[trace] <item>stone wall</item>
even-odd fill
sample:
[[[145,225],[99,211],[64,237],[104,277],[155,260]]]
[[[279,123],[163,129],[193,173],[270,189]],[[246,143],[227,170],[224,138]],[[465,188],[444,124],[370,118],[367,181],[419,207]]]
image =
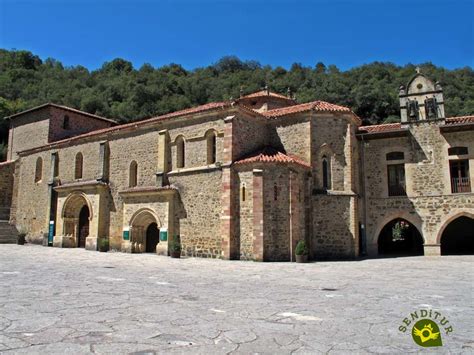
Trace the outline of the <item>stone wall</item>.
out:
[[[357,201],[356,196],[346,195],[321,195],[313,196],[312,201],[313,210],[312,215],[313,226],[311,247],[313,256],[317,259],[330,259],[353,258],[358,256],[359,246],[358,218],[357,213]]]
[[[254,232],[253,228],[254,222],[253,201],[254,203],[253,184],[253,172],[251,171],[242,171],[238,173],[238,178],[236,179],[234,189],[239,192],[234,194],[235,198],[235,216],[237,217],[236,224],[235,236],[239,241],[239,251],[241,260],[254,260]],[[245,200],[243,197],[245,193]]]
[[[254,117],[242,114],[232,120],[232,160],[234,161],[239,159],[250,153],[251,153],[269,144],[270,143],[269,136],[269,129],[262,117]]]
[[[15,160],[18,156],[18,152],[25,150],[42,146],[48,143],[49,135],[49,127],[50,109],[47,107],[13,118],[10,122],[9,138],[8,145],[7,160]]]
[[[309,119],[309,115],[306,114],[298,117],[292,117],[276,120],[270,124],[272,130],[271,141],[272,146],[279,148],[286,152],[288,154],[296,156],[310,163],[311,155],[311,123]]]
[[[183,208],[182,215],[179,221],[179,232],[183,247],[182,254],[188,256],[217,258],[221,256],[221,236],[220,232],[221,194],[222,170],[212,170],[207,172],[184,173],[173,175],[169,177],[170,183],[179,188],[179,193]]]
[[[62,109],[52,106],[46,106],[40,109],[35,110],[13,118],[10,123],[9,137],[7,159],[14,160],[18,157],[18,152],[42,146],[48,143],[104,128],[112,126],[114,122],[94,118],[80,113]],[[63,129],[64,116],[69,116],[69,129]]]
[[[9,162],[0,163],[0,220],[9,220],[10,216],[10,210],[12,203],[13,192],[14,178],[14,173],[15,163],[11,161]]]
[[[371,139],[365,142],[364,151],[359,154],[364,157],[365,181],[365,193],[367,197],[367,219],[366,223],[368,252],[371,257],[378,254],[378,237],[383,227],[391,221],[397,218],[405,219],[415,226],[424,238],[425,248],[425,254],[430,253],[439,254],[439,243],[440,233],[449,221],[456,217],[470,213],[474,215],[474,193],[451,193],[451,187],[449,167],[449,160],[461,159],[469,159],[471,183],[474,177],[474,142],[472,138],[472,131],[452,132],[441,133],[437,122],[425,122],[411,125],[408,133],[403,137],[389,137],[381,139]],[[406,192],[408,196],[388,196],[387,164],[400,163],[405,165]],[[463,146],[468,147],[469,152],[468,156],[448,156],[448,147]],[[404,160],[398,161],[386,161],[386,153],[399,151],[404,153]],[[362,207],[359,215],[363,217]]]
[[[311,163],[313,168],[314,186],[317,190],[323,188],[322,175],[322,161],[324,156],[330,159],[330,190],[343,191],[351,192],[354,189],[355,169],[354,153],[357,147],[357,142],[355,136],[355,126],[347,115],[341,114],[318,114],[312,118],[311,131]]]
[[[30,155],[23,156],[19,159],[18,170],[18,193],[16,214],[15,216],[17,229],[27,231],[27,240],[31,242],[38,243],[42,243],[43,234],[48,232],[49,226],[48,205],[49,207],[48,190],[48,183],[51,177],[51,151],[44,151]],[[42,178],[36,183],[35,179],[36,163],[38,158],[42,158]]]
[[[180,123],[170,124],[169,130],[171,151],[171,170],[177,170],[177,154],[176,141],[177,137],[182,136],[185,142],[185,162],[184,169],[191,168],[202,167],[207,165],[207,146],[206,133],[212,131],[217,134],[216,141],[216,162],[223,162],[223,134],[224,124],[222,117],[210,116],[204,119],[184,121]]]
[[[96,118],[72,111],[62,109],[57,107],[52,106],[49,108],[50,112],[49,137],[48,141],[52,142],[79,135],[85,133],[105,128],[111,127],[113,123],[109,121]],[[63,125],[65,116],[69,116],[69,128],[64,129]]]

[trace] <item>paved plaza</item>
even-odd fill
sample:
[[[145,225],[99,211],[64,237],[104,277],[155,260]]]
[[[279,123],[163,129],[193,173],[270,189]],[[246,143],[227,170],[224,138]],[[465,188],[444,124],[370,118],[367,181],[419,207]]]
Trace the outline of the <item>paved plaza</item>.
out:
[[[474,256],[392,258],[345,262],[322,262],[306,264],[284,263],[263,263],[198,259],[173,259],[150,254],[99,253],[78,249],[62,249],[33,246],[0,245],[0,353],[78,354],[85,353],[107,354],[130,353],[144,354],[163,353],[268,353],[327,353],[331,354],[432,352],[445,353],[474,353],[473,274]],[[398,330],[404,318],[419,309],[434,309],[450,320],[454,332],[446,334],[440,325],[443,347],[424,349],[414,343],[409,330],[405,334]]]

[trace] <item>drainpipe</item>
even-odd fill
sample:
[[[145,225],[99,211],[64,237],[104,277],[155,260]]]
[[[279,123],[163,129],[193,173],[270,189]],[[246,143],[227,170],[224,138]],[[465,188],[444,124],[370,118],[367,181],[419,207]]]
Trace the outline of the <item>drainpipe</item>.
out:
[[[292,240],[293,242],[293,231],[292,224],[293,220],[292,205],[292,194],[293,174],[291,170],[289,172],[289,217],[290,223],[289,228],[290,248],[290,262],[293,262],[293,245]]]
[[[366,186],[365,177],[366,179],[365,170],[365,145],[364,134],[361,135],[362,139],[362,162],[361,166],[362,178],[361,177],[363,196],[363,202],[364,206],[363,211],[363,223],[361,226],[362,242],[361,255],[367,255],[367,237],[366,233],[367,219],[367,203],[366,190]]]

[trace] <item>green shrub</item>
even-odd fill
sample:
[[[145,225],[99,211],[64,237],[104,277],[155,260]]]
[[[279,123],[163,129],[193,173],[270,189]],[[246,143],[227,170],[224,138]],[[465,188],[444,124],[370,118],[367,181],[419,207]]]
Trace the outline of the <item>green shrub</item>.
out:
[[[295,251],[295,254],[298,255],[307,255],[309,254],[309,250],[307,248],[304,240],[299,240],[301,241],[298,241]]]
[[[169,250],[173,252],[181,252],[181,244],[180,237],[179,235],[174,237],[172,241],[170,241]]]

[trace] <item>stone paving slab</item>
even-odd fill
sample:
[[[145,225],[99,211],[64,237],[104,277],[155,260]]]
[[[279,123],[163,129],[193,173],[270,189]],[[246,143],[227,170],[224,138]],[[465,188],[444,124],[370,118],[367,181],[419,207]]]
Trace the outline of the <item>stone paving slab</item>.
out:
[[[277,263],[262,263],[199,259],[173,259],[150,254],[101,253],[77,249],[62,249],[33,246],[0,245],[0,353],[80,354],[168,354],[183,353],[204,354],[251,353],[274,354],[303,353],[322,354],[387,353],[474,353],[473,256],[423,257],[380,259],[346,262],[322,262],[305,264]],[[410,334],[398,331],[401,321],[412,312],[423,308],[437,310],[448,318],[454,329],[448,336],[442,333],[444,347],[424,349],[414,343]]]

